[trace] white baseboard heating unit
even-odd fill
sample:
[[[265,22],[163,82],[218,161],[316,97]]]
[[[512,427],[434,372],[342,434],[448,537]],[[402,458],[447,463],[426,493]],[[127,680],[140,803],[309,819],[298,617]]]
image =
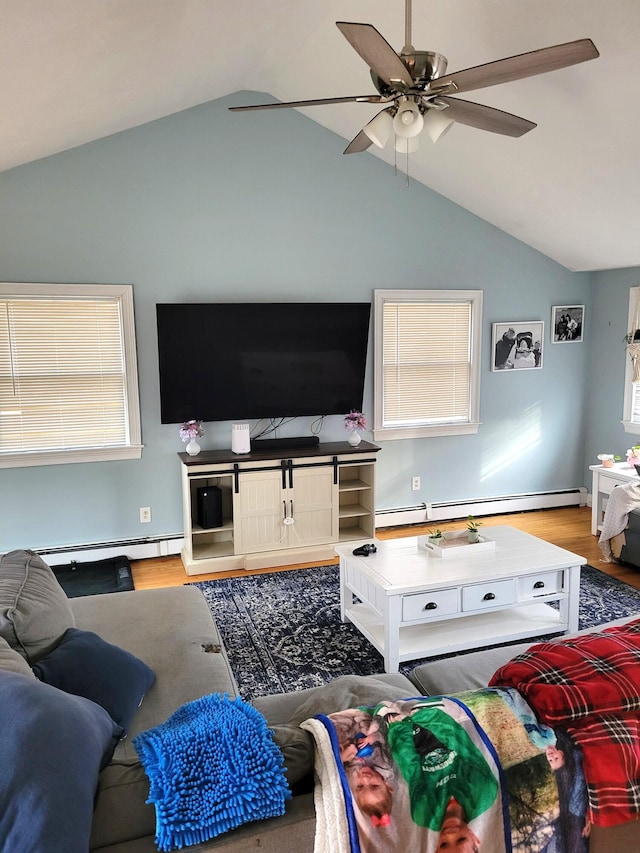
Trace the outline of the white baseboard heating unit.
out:
[[[377,511],[375,515],[376,528],[395,526],[454,520],[467,517],[468,515],[483,516],[570,506],[587,506],[587,488],[578,487],[568,489],[535,493],[508,495],[496,497],[437,503],[423,504],[416,506]]]
[[[131,560],[135,560],[179,554],[183,543],[182,534],[144,538],[120,540],[45,548],[33,548],[51,566],[67,564],[72,561],[99,560],[125,555]]]

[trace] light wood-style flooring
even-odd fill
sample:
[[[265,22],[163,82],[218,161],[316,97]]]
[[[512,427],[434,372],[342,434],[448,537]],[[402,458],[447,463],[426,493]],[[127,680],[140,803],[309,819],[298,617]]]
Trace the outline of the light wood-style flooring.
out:
[[[635,587],[640,589],[640,570],[629,566],[602,562],[597,539],[591,533],[591,509],[587,507],[564,508],[477,518],[486,527],[500,525],[510,525],[585,557],[589,564]],[[209,573],[190,577],[185,573],[180,557],[176,556],[153,558],[132,562],[134,584],[137,589],[176,586],[196,581],[282,570],[291,570],[315,564],[304,564],[277,569],[271,568],[248,572],[244,571]],[[442,531],[465,529],[464,519],[453,522],[381,529],[376,532],[377,539],[385,539],[421,535],[437,525]]]

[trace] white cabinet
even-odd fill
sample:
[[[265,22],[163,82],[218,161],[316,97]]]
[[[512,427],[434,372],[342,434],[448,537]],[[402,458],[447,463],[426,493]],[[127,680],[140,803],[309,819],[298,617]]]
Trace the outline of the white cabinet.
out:
[[[245,568],[256,568],[335,559],[334,545],[340,542],[354,542],[373,539],[375,529],[375,470],[377,446],[364,442],[354,449],[346,442],[320,444],[312,447],[281,450],[276,456],[262,450],[240,455],[227,451],[203,452],[195,457],[181,453],[184,529],[183,565],[189,575]],[[206,529],[200,522],[197,497],[199,488],[214,486],[220,489],[222,500],[221,526]]]

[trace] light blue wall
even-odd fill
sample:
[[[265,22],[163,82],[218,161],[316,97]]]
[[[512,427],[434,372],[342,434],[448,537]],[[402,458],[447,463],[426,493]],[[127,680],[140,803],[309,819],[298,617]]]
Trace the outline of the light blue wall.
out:
[[[483,289],[484,301],[481,427],[479,435],[382,443],[376,504],[383,509],[433,502],[572,487],[585,484],[585,423],[581,415],[593,377],[586,369],[590,343],[550,345],[550,308],[552,304],[586,304],[586,341],[590,341],[593,321],[591,276],[569,271],[418,184],[405,188],[404,178],[370,154],[342,157],[345,141],[292,110],[231,115],[226,106],[264,97],[248,93],[198,107],[0,175],[0,280],[123,283],[134,284],[144,450],[140,461],[66,465],[0,470],[0,551],[179,533],[182,529],[177,427],[160,425],[154,305],[157,301],[222,300],[370,300],[374,288],[426,288]],[[530,320],[545,321],[544,369],[503,374],[490,372],[491,323]],[[207,424],[203,448],[230,446],[230,424]],[[322,440],[341,440],[344,435],[339,417],[326,420]],[[372,359],[370,355],[364,410],[372,414]],[[152,524],[139,525],[138,507],[152,506]],[[421,475],[422,492],[410,491],[410,476]],[[309,424],[302,419],[288,434],[305,434]],[[189,370],[189,353],[175,352]]]
[[[588,378],[588,390],[585,409],[587,430],[585,439],[586,465],[597,464],[597,453],[613,453],[624,457],[626,449],[640,442],[640,435],[626,434],[622,425],[625,373],[628,356],[626,352],[625,336],[628,331],[629,289],[640,285],[640,268],[629,268],[594,273],[593,315]]]

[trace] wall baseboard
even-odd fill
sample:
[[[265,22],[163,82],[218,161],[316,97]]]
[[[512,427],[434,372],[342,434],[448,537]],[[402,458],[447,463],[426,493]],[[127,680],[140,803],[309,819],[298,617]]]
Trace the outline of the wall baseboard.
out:
[[[587,506],[587,490],[583,487],[563,490],[488,498],[465,501],[424,504],[417,506],[377,511],[375,515],[376,527],[385,527],[454,520],[467,517],[468,515],[481,516],[554,508],[566,506]]]
[[[563,490],[480,499],[458,502],[435,503],[377,511],[375,515],[376,528],[380,528],[461,519],[470,515],[483,516],[570,506],[585,506],[591,503],[590,496],[584,487]],[[60,565],[75,561],[99,560],[124,555],[133,560],[179,555],[184,543],[182,534],[168,534],[142,539],[131,539],[34,549],[51,565]]]

